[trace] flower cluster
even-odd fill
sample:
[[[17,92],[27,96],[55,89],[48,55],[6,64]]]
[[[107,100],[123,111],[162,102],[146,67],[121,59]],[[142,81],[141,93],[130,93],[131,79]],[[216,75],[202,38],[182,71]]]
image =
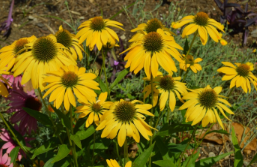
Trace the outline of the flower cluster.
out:
[[[116,82],[110,85],[106,74],[105,63],[106,50],[118,45],[120,39],[112,27],[124,30],[119,22],[98,16],[85,21],[78,27],[79,31],[76,35],[71,33],[61,26],[55,34],[39,37],[34,36],[18,39],[11,44],[0,49],[0,94],[10,101],[8,110],[6,111],[8,119],[6,125],[8,129],[2,129],[0,137],[5,143],[0,151],[0,166],[12,165],[8,156],[15,147],[19,147],[18,162],[34,151],[33,157],[38,156],[48,149],[52,150],[53,148],[42,146],[43,152],[27,149],[32,146],[27,143],[34,139],[27,137],[38,134],[40,128],[45,124],[49,129],[52,125],[53,137],[60,141],[59,150],[65,151],[73,157],[72,161],[66,160],[78,167],[76,147],[82,148],[81,138],[88,138],[89,132],[84,130],[90,128],[101,132],[101,138],[112,139],[117,139],[117,154],[119,154],[118,146],[123,147],[126,153],[129,140],[139,144],[141,136],[152,144],[152,140],[157,131],[160,118],[166,114],[165,119],[169,120],[169,113],[184,109],[186,122],[191,122],[192,126],[199,124],[205,127],[216,122],[224,129],[220,114],[229,120],[227,113],[234,114],[230,109],[231,105],[221,93],[223,88],[219,86],[213,88],[209,85],[197,89],[190,87],[186,83],[187,75],[190,71],[194,75],[202,71],[201,63],[203,59],[191,53],[191,48],[198,35],[203,46],[207,44],[209,36],[216,42],[220,42],[223,46],[227,44],[220,32],[224,32],[224,26],[212,19],[205,12],[200,12],[193,16],[187,16],[175,23],[171,23],[171,27],[175,29],[184,27],[182,33],[182,39],[194,33],[189,49],[182,54],[183,47],[178,44],[174,37],[174,33],[156,18],[150,20],[146,23],[142,23],[132,30],[136,34],[129,40],[130,46],[119,54],[127,54],[124,58],[126,62],[125,68],[129,68],[129,72],[139,73],[142,69],[142,73],[145,77],[144,81],[148,84],[141,89],[144,94],[143,102],[138,99],[115,98],[116,92],[110,92]],[[248,63],[238,63],[222,62],[225,66],[218,69],[217,71],[225,74],[221,80],[231,80],[230,88],[241,87],[245,93],[251,92],[251,83],[256,90],[257,79],[252,72],[254,64]],[[103,62],[100,74],[92,72],[91,66],[78,62],[83,60],[85,50],[89,52],[93,50],[102,51],[102,58]],[[113,167],[120,167],[115,159],[106,159],[108,166]],[[15,126],[15,132],[24,137],[23,146],[18,140],[10,125]],[[124,157],[124,167],[131,167],[133,162]],[[33,91],[27,91],[24,86],[28,84],[32,85]],[[104,85],[101,76],[104,69],[106,83]],[[94,132],[94,152],[95,146],[95,136],[98,132]],[[6,150],[6,154],[2,155],[2,149]],[[83,131],[79,131],[83,123]],[[6,122],[4,118],[0,112],[1,118]],[[116,60],[113,65],[118,65]],[[63,148],[64,144],[68,147]],[[64,128],[60,129],[63,124]],[[67,138],[63,137],[67,134]]]

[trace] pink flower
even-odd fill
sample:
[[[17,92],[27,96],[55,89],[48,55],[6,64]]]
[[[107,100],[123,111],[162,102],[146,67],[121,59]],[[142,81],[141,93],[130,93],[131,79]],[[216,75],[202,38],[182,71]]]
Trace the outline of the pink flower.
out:
[[[22,90],[14,89],[14,90],[10,92],[9,96],[7,99],[11,101],[9,105],[10,105],[10,107],[7,111],[8,113],[17,112],[10,118],[10,122],[14,124],[20,122],[19,125],[19,131],[22,133],[27,132],[29,135],[33,129],[34,133],[37,129],[37,121],[34,117],[30,116],[27,112],[22,109],[25,107],[34,110],[36,111],[34,112],[40,111],[42,106],[41,102],[37,99],[33,91],[26,93]]]
[[[21,87],[21,82],[22,76],[20,75],[16,77],[13,77],[13,75],[2,75],[2,77],[6,79],[8,81],[9,85],[7,85],[8,90],[10,87],[10,86],[15,88],[18,89]]]
[[[7,130],[5,129],[1,129],[2,132],[0,134],[0,138],[4,141],[6,142],[2,147],[1,149],[7,149],[6,152],[6,153],[10,154],[11,151],[17,146],[18,146],[11,137]],[[26,156],[23,150],[20,149],[18,155],[18,160],[20,161],[23,155],[24,157]],[[25,137],[24,138],[26,145],[26,146],[31,147],[28,143],[29,141],[33,140],[33,138],[29,138]],[[13,127],[18,131],[19,131],[17,126],[17,125]],[[24,136],[24,133],[21,133],[22,136]],[[1,163],[0,162],[0,167],[1,167]]]
[[[6,152],[3,156],[2,153],[2,148],[0,151],[0,167],[13,167],[13,165],[14,164],[10,163],[11,159]]]

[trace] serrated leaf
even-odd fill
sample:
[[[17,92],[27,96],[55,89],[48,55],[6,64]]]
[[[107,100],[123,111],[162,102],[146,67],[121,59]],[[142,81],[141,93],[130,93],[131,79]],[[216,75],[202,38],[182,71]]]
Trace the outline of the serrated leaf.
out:
[[[90,126],[89,129],[88,127],[86,131],[84,130],[79,131],[75,134],[79,136],[80,140],[83,140],[91,136],[95,131],[95,130],[94,126]]]
[[[57,114],[63,125],[69,129],[71,129],[70,121],[69,117],[64,114],[64,113],[57,109],[51,104],[51,106],[54,110],[56,114]]]
[[[124,71],[119,72],[118,76],[117,77],[111,85],[110,88],[112,88],[122,80],[129,72],[129,70],[127,69],[122,70]]]
[[[173,167],[177,166],[172,162],[174,161],[168,160],[157,160],[159,161],[154,161],[153,163],[161,167],[172,167],[175,166]]]
[[[75,144],[81,149],[82,149],[82,147],[80,139],[78,135],[71,135],[70,138],[73,142],[74,141]]]
[[[35,119],[43,124],[48,127],[52,127],[52,123],[48,116],[37,111],[24,107],[22,108],[31,116],[35,118]]]
[[[9,155],[9,156],[11,159],[11,163],[14,163],[17,158],[19,151],[20,147],[18,146],[13,149],[12,150]]]
[[[145,166],[146,163],[151,155],[152,151],[154,147],[155,143],[153,144],[148,148],[140,155],[137,157],[133,163],[132,167],[141,167]]]
[[[196,162],[196,166],[194,167],[205,167],[210,166],[210,167],[214,165],[215,163],[229,155],[233,153],[234,152],[230,152],[226,153],[219,155],[215,157],[211,157],[203,159],[200,160]]]
[[[231,128],[232,132],[232,142],[234,146],[235,154],[234,167],[242,167],[243,165],[243,157],[241,153],[241,150],[238,144],[237,138],[235,132],[234,127]]]
[[[52,162],[53,163],[57,162],[65,158],[70,152],[70,150],[66,144],[61,144],[63,145],[60,145],[57,155],[55,156]]]

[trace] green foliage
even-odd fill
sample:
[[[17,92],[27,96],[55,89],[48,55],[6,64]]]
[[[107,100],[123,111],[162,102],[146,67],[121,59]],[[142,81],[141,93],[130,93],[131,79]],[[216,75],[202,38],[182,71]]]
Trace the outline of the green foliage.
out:
[[[235,156],[234,167],[242,167],[243,165],[243,157],[241,153],[241,150],[238,144],[237,137],[234,129],[232,126],[232,142],[234,146],[234,148],[235,152],[234,150]]]
[[[10,152],[9,156],[11,159],[11,163],[14,163],[18,155],[20,148],[18,145],[17,147],[16,147]]]

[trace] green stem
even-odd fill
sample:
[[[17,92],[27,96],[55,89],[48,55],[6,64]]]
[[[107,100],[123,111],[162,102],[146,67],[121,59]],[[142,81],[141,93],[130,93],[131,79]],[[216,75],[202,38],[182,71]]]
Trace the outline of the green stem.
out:
[[[93,151],[92,162],[93,167],[94,167],[94,157],[95,143],[96,136],[96,132],[95,130],[94,135],[93,147]]]
[[[65,3],[66,6],[68,10],[70,18],[71,18],[72,24],[75,30],[76,30],[75,27],[75,25],[72,17],[71,14],[70,9],[69,11],[68,1],[66,0]],[[78,32],[75,31],[74,33],[76,34]]]
[[[144,91],[143,96],[143,101],[145,104],[145,97],[144,99],[145,93]],[[143,91],[145,88],[145,79],[144,82],[144,88]]]
[[[6,126],[9,131],[10,133],[11,131],[12,136],[13,136],[17,143],[20,147],[25,153],[28,158],[31,159],[30,155],[28,153],[27,149],[24,147],[23,146],[20,142],[15,134],[12,130],[9,125],[4,118],[1,112],[0,111],[0,116]]]
[[[120,164],[122,164],[121,158],[119,154],[119,150],[118,141],[116,141],[116,148],[117,156],[119,160]]]
[[[227,97],[229,97],[231,95],[235,88],[235,86],[231,89],[230,90],[230,91]]]
[[[208,129],[205,134],[201,140],[194,149],[192,153],[192,155],[190,155],[189,159],[185,167],[187,167],[189,163],[192,156],[196,150],[200,145],[204,139],[206,135],[213,126],[215,124],[213,123]]]
[[[184,81],[187,75],[189,70],[187,70],[183,77],[182,82]]]
[[[104,68],[104,72],[106,85],[108,95],[110,98],[109,85],[108,87],[109,84],[107,78],[105,64],[105,55],[103,49],[102,51],[102,57],[103,61],[102,66]]]
[[[124,144],[124,167],[125,167],[125,166],[128,161],[128,148],[127,139],[126,137]]]
[[[151,97],[152,95],[151,104],[152,104],[151,113],[154,114],[153,99],[154,99],[153,95],[154,97],[153,88],[153,77],[151,74]],[[150,139],[150,147],[152,144],[153,136],[151,136]],[[151,167],[151,155],[149,158],[149,167]],[[151,120],[151,124],[153,124],[153,117]]]
[[[181,165],[181,162],[188,147],[191,141],[195,135],[195,133],[197,129],[197,125],[195,125],[195,127],[192,133],[192,135],[187,144],[185,149],[180,155],[180,157],[178,161],[179,163],[178,167],[182,166]]]
[[[75,164],[75,167],[78,167],[77,157],[76,152],[76,147],[74,141],[72,141],[72,153]],[[70,115],[70,119],[71,133],[73,136],[73,129],[72,114],[72,107],[70,107],[70,112],[69,110]]]
[[[51,121],[54,129],[55,135],[60,139],[58,140],[62,143],[60,144],[63,144],[63,142],[58,133],[57,134],[57,129],[51,116],[50,111],[48,111],[48,108],[43,98],[42,93],[39,87],[38,91],[42,102],[44,106]]]
[[[169,116],[171,111],[168,110],[166,122],[168,125],[169,121]]]
[[[194,35],[193,40],[191,42],[189,49],[186,54],[185,57],[188,55],[193,45],[193,44],[198,32],[195,32]]]

